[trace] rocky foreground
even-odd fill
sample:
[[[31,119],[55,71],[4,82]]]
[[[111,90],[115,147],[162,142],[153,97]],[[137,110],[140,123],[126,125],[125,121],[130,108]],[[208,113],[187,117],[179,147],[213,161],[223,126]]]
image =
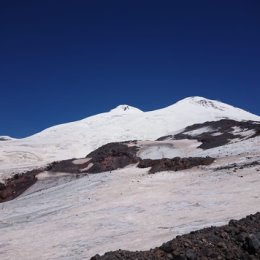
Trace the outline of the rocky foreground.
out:
[[[0,203],[13,199],[19,196],[27,189],[37,182],[37,175],[45,171],[48,171],[52,174],[61,172],[70,174],[79,177],[88,174],[93,174],[105,172],[110,172],[114,170],[121,169],[129,165],[138,163],[137,167],[142,168],[151,168],[148,173],[154,173],[162,171],[179,171],[201,165],[209,165],[214,162],[214,158],[208,157],[193,157],[183,158],[177,157],[170,159],[151,160],[149,159],[143,160],[137,156],[138,148],[136,145],[130,146],[126,143],[116,142],[118,143],[110,143],[103,146],[88,154],[86,158],[65,160],[51,163],[45,167],[13,175],[13,176],[7,179],[5,183],[0,183]]]
[[[97,255],[91,258],[91,260],[113,260],[118,259],[137,260],[164,260],[168,259],[177,260],[206,260],[213,259],[222,260],[226,259],[233,260],[253,260],[260,259],[260,214],[259,212],[253,215],[250,215],[238,221],[236,220],[231,220],[228,225],[217,227],[212,227],[192,232],[182,236],[178,236],[174,239],[165,243],[160,247],[146,251],[133,252],[121,250],[113,252],[109,252],[102,256]]]

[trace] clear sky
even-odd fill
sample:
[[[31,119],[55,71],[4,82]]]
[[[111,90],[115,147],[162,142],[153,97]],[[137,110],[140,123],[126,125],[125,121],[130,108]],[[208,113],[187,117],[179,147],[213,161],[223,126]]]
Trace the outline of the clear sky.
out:
[[[176,1],[154,0],[70,0],[0,1],[0,135],[10,135],[16,137],[25,137],[52,125],[77,120],[98,113],[107,111],[120,104],[128,104],[146,111],[167,106],[185,97],[197,95],[219,100],[240,107],[256,114],[260,114],[260,0],[220,0],[216,1],[186,0]]]

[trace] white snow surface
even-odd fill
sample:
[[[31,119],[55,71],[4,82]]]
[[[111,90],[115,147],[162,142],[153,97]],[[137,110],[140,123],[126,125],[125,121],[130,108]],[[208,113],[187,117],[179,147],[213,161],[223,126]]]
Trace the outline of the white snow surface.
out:
[[[27,260],[88,259],[97,253],[102,254],[107,251],[120,249],[137,250],[148,250],[152,247],[158,246],[178,235],[207,226],[225,224],[232,218],[237,219],[256,212],[260,210],[260,166],[256,165],[239,169],[235,172],[231,169],[214,171],[216,167],[229,165],[234,163],[243,164],[260,160],[260,136],[237,143],[234,143],[204,151],[195,148],[197,144],[186,141],[182,143],[171,143],[178,153],[179,148],[181,153],[185,150],[194,156],[216,156],[216,161],[210,166],[202,166],[179,172],[163,172],[152,175],[147,175],[147,169],[139,169],[134,165],[120,170],[87,176],[67,182],[65,178],[72,178],[67,174],[57,172],[57,180],[47,172],[40,174],[40,180],[26,191],[23,195],[12,201],[0,204],[0,252],[1,260],[20,259]],[[143,142],[143,153],[151,143]],[[153,156],[160,156],[161,152],[157,153],[153,151]],[[168,143],[160,142],[162,146]]]
[[[121,170],[86,176],[78,179],[67,173],[55,173],[43,172],[37,176],[38,181],[19,197],[11,201],[0,204],[0,260],[27,260],[88,259],[95,254],[118,249],[145,250],[158,246],[178,235],[208,226],[225,224],[232,218],[237,219],[260,210],[260,166],[245,167],[237,170],[229,169],[215,171],[216,167],[260,161],[260,137],[235,141],[227,145],[206,150],[198,149],[200,143],[195,140],[182,140],[148,141],[179,131],[188,125],[227,118],[239,120],[251,120],[260,121],[259,117],[222,103],[198,97],[185,99],[169,107],[151,112],[144,112],[124,104],[111,111],[75,122],[52,127],[25,139],[0,142],[0,178],[9,175],[11,171],[20,171],[42,165],[55,160],[85,157],[89,152],[106,143],[114,141],[143,140],[137,143],[140,147],[139,156],[143,158],[158,159],[179,156],[211,156],[217,158],[213,165],[194,168],[178,172],[163,172],[148,176],[148,169],[138,169],[134,164]],[[74,159],[73,164],[85,164],[89,159]],[[191,134],[198,134],[209,129],[200,130]],[[245,137],[254,133],[244,131]],[[241,129],[236,128],[234,133],[240,133]]]
[[[233,134],[237,134],[244,137],[248,137],[252,136],[257,132],[254,130],[244,130],[239,127],[233,127],[234,130],[232,132]]]
[[[16,139],[9,136],[0,136],[0,141],[5,141],[16,140]]]
[[[198,153],[201,149],[197,148],[197,147],[202,144],[196,140],[193,140],[184,139],[180,140],[176,140],[156,141],[141,141],[136,144],[140,147],[140,149],[137,155],[137,156],[143,159],[160,159],[165,158],[184,157],[188,157]]]
[[[212,128],[208,127],[201,127],[201,128],[194,130],[186,132],[184,133],[189,135],[192,136],[196,136],[204,133],[205,132],[209,132],[207,133],[214,131]]]
[[[126,105],[121,105],[108,112],[89,117],[82,120],[65,124],[54,126],[32,136],[23,139],[0,142],[0,179],[6,177],[12,172],[21,171],[28,168],[41,166],[53,161],[74,158],[80,158],[85,157],[88,153],[105,144],[114,141],[139,140],[153,140],[166,135],[172,134],[190,125],[207,121],[215,121],[220,119],[227,118],[238,120],[249,120],[260,121],[260,117],[235,107],[220,102],[199,97],[190,97],[180,101],[175,104],[165,108],[148,112],[143,112],[136,108]]]

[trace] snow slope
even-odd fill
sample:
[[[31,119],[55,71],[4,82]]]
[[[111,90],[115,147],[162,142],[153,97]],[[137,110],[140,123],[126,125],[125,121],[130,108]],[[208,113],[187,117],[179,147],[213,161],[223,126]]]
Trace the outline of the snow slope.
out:
[[[88,259],[97,253],[102,254],[107,251],[120,249],[139,250],[147,250],[186,232],[208,226],[225,224],[232,218],[240,218],[260,210],[260,135],[248,138],[255,133],[235,126],[231,131],[237,134],[243,133],[240,138],[225,145],[205,150],[199,149],[200,141],[184,139],[176,140],[169,139],[153,142],[145,140],[137,142],[140,147],[139,156],[152,159],[179,156],[211,156],[217,159],[210,166],[200,166],[187,170],[176,172],[160,172],[153,175],[148,175],[148,169],[138,169],[135,164],[123,169],[77,178],[62,172],[56,174],[45,172],[39,174],[37,182],[16,199],[0,204],[0,230],[2,235],[0,239],[0,255],[2,260],[17,259],[31,260],[38,259]],[[60,157],[81,157],[102,143],[127,139],[155,139],[181,129],[188,125],[201,122],[215,120],[226,117],[238,120],[249,119],[259,121],[259,117],[221,103],[196,97],[183,100],[167,108],[146,113],[126,105],[120,106],[111,111],[76,122],[53,127],[33,136],[18,141],[5,141],[1,147],[2,165],[2,172],[10,172],[10,165],[24,168]],[[212,132],[213,128],[201,126],[201,128],[188,132],[192,137],[205,132]],[[73,164],[83,164],[88,158],[74,160]]]
[[[11,171],[22,170],[25,168],[39,166],[57,160],[80,157],[84,157],[90,152],[104,144],[115,141],[121,141],[138,139],[139,140],[153,140],[159,137],[171,134],[189,125],[200,123],[207,121],[215,121],[224,118],[234,119],[239,121],[244,120],[251,120],[260,121],[260,117],[252,114],[240,109],[220,102],[207,99],[200,97],[190,97],[180,101],[175,104],[165,108],[148,112],[144,112],[136,108],[126,105],[121,105],[108,112],[89,117],[80,121],[54,126],[32,136],[23,139],[0,142],[0,176]]]
[[[16,139],[9,136],[0,136],[0,141],[5,141],[16,140]]]
[[[151,175],[147,174],[148,169],[139,169],[133,165],[125,169],[86,176],[67,183],[58,183],[54,186],[48,187],[48,179],[41,176],[40,180],[17,199],[0,204],[0,231],[2,235],[0,239],[0,252],[1,260],[17,259],[30,260],[63,259],[88,259],[97,253],[102,254],[107,251],[120,249],[137,250],[148,250],[178,235],[207,226],[225,224],[232,218],[237,219],[260,210],[260,165],[253,164],[249,167],[239,167],[240,164],[247,164],[255,161],[260,162],[260,136],[237,143],[233,143],[205,151],[190,149],[193,156],[204,155],[213,155],[218,159],[210,166],[202,166],[179,172],[162,172]],[[233,168],[216,170],[217,167],[230,165],[238,163],[237,171]],[[180,153],[186,147],[190,147],[190,143],[179,143]]]

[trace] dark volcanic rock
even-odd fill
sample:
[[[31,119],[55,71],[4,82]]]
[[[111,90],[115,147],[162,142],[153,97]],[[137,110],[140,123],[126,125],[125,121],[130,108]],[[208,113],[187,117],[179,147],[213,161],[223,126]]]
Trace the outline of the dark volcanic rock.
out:
[[[82,163],[74,162],[79,159],[70,159],[52,163],[45,167],[46,168],[37,169],[20,174],[16,174],[11,178],[7,180],[5,184],[0,184],[0,202],[2,202],[13,199],[18,196],[37,181],[36,175],[41,172],[45,171],[54,172],[52,173],[60,172],[76,174],[76,177],[85,175],[89,173],[91,174],[114,170],[126,167],[131,164],[139,163],[137,167],[142,168],[151,167],[150,173],[154,173],[160,171],[176,171],[190,168],[199,165],[208,165],[214,161],[214,159],[209,157],[203,158],[181,158],[177,157],[172,159],[150,160],[143,160],[136,156],[139,149],[136,145],[137,144],[134,140],[130,142],[118,143],[110,143],[103,146],[88,154],[86,158],[83,158]],[[90,159],[85,161],[84,159]]]
[[[81,170],[85,168],[89,165],[89,161],[85,163],[79,164],[74,164],[73,161],[77,159],[69,159],[67,160],[57,161],[52,163],[49,165],[47,170],[53,172],[61,172],[75,174],[81,173]]]
[[[14,199],[20,195],[37,181],[36,175],[44,170],[42,169],[34,169],[36,170],[29,171],[22,173],[13,175],[13,176],[5,181],[5,184],[1,183],[0,184],[0,203],[10,200]]]
[[[82,164],[74,164],[73,162],[75,159],[66,160],[52,163],[49,167],[49,170],[53,172],[80,173],[98,173],[107,171],[111,171],[117,169],[122,168],[130,164],[137,163],[139,159],[138,159],[136,155],[138,150],[138,146],[130,146],[126,143],[111,143],[104,145],[87,155],[86,158],[91,159],[87,162]]]
[[[226,166],[217,167],[213,170],[217,171],[219,170],[236,169],[234,170],[238,169],[241,169],[248,168],[260,165],[260,161],[251,161],[253,162],[245,163],[236,163],[225,165]]]
[[[166,135],[168,136],[163,136],[157,139],[156,141],[162,141],[172,139],[174,139],[174,135]]]
[[[160,247],[146,251],[132,252],[119,250],[114,252],[109,252],[102,256],[97,255],[91,258],[91,260],[114,260],[119,259],[126,260],[141,260],[148,259],[163,260],[167,259],[178,260],[208,260],[212,259],[221,260],[253,260],[260,259],[260,213],[256,213],[238,221],[233,220],[228,223],[230,224],[220,227],[212,227],[193,232],[182,236],[178,236],[174,239],[165,243]]]
[[[111,171],[117,169],[122,168],[130,164],[132,164],[137,163],[139,159],[138,159],[136,155],[138,151],[138,147],[136,146],[128,146],[127,144],[123,143],[111,143],[104,145],[87,155],[87,158],[92,158],[90,162],[94,164],[93,165],[89,170],[89,172],[93,173],[97,173],[107,171]]]
[[[203,124],[195,124],[191,126],[186,127],[182,132],[173,136],[173,135],[161,137],[156,141],[161,141],[169,139],[178,139],[176,140],[185,139],[193,139],[203,143],[198,148],[204,149],[208,149],[224,145],[229,143],[233,139],[237,139],[239,140],[247,138],[252,138],[260,135],[260,123],[252,121],[238,121],[227,119],[221,119],[223,120],[201,123]],[[202,133],[195,134],[191,134],[188,132],[199,130],[204,128],[208,128],[209,130]],[[254,134],[248,136],[248,137],[238,134],[249,130],[253,130]],[[237,133],[233,131],[237,128],[239,130]]]
[[[165,257],[163,252],[160,253],[159,250],[156,254],[153,252],[148,252],[150,251],[144,252],[131,252],[123,250],[119,250],[115,252],[111,252],[107,253],[103,256],[97,255],[91,258],[91,260],[117,260],[121,259],[128,260],[155,260],[170,259]]]
[[[151,167],[151,168],[148,173],[154,173],[162,171],[177,171],[191,168],[195,166],[202,165],[208,165],[214,162],[215,159],[210,157],[204,157],[206,158],[200,157],[194,157],[184,158],[176,157],[172,159],[170,159],[164,158],[155,160],[147,159],[141,160],[139,164],[138,165],[139,168],[144,168]]]
[[[181,158],[177,157],[172,159],[163,159],[153,160],[147,159],[143,160],[137,156],[138,148],[133,142],[130,146],[126,143],[110,143],[102,146],[89,154],[85,157],[91,159],[87,162],[82,164],[73,164],[74,159],[57,162],[52,163],[49,167],[49,171],[56,172],[76,173],[80,174],[85,173],[97,173],[114,170],[118,169],[123,168],[131,164],[139,163],[137,167],[142,168],[152,167],[149,173],[153,173],[161,171],[177,171],[194,167],[200,165],[207,165],[211,164],[215,159],[210,157],[202,158],[204,157],[199,157]]]

